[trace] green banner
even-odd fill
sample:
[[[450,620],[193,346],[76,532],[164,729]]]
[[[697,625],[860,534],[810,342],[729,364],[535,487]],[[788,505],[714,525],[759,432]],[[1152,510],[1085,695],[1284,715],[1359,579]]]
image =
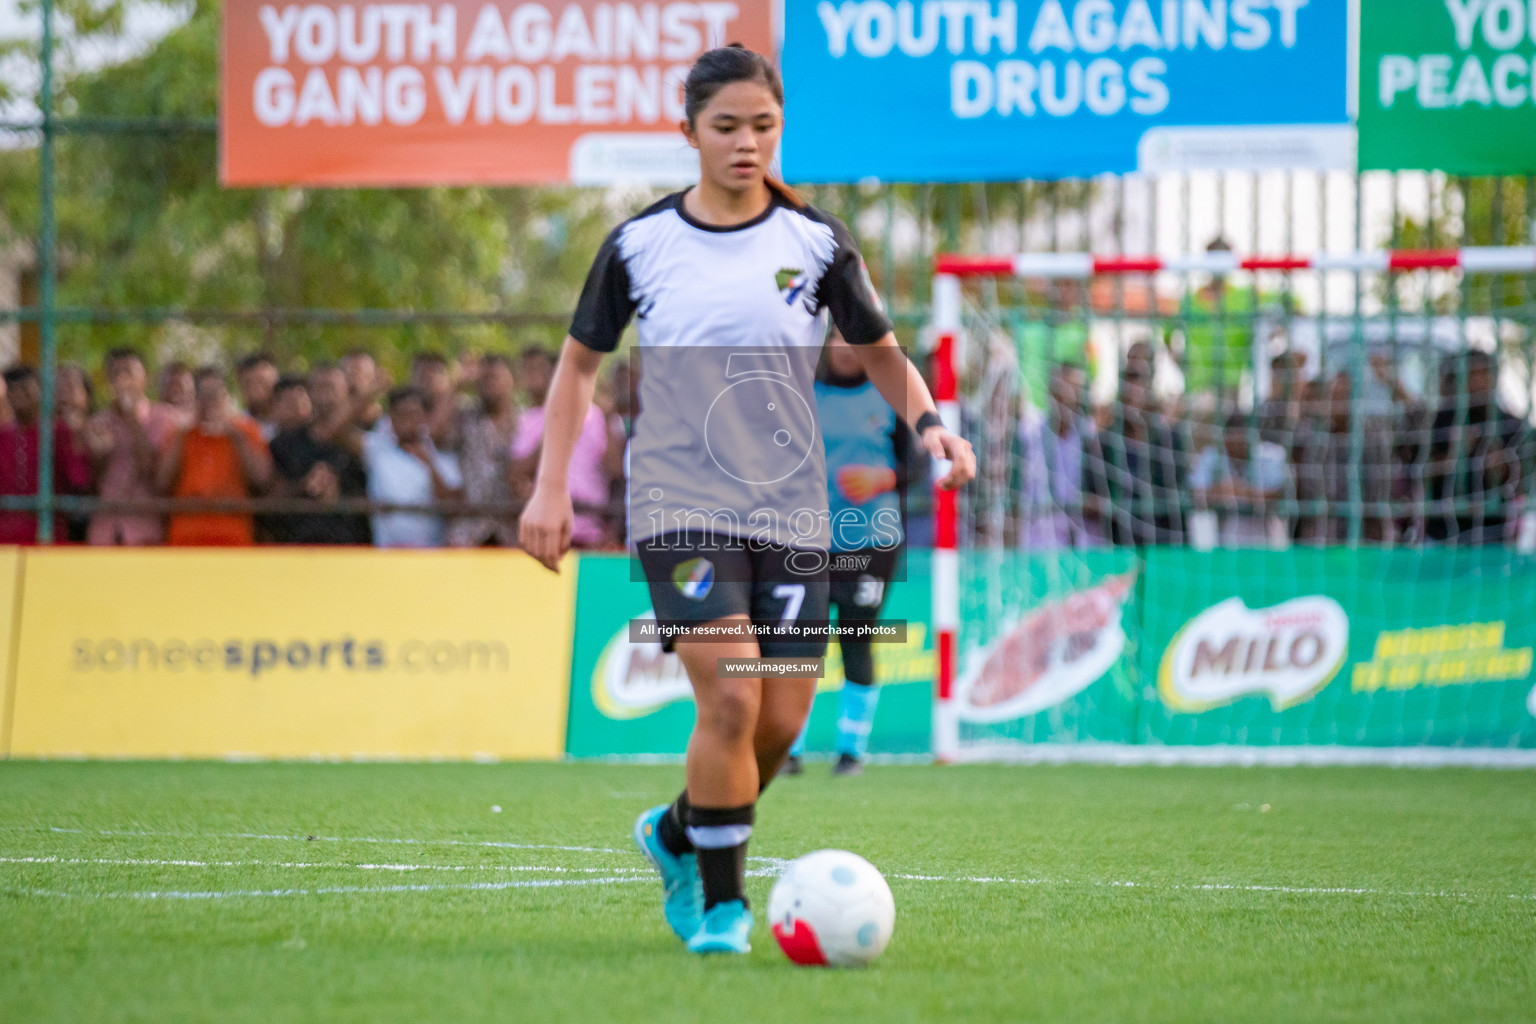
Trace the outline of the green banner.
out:
[[[630,620],[652,614],[646,584],[632,581],[626,556],[593,554],[579,557],[570,707],[566,751],[573,757],[682,755],[695,718],[691,689],[676,657],[663,654],[658,644],[630,644],[627,629]],[[891,584],[882,618],[908,621],[908,643],[875,645],[876,672],[883,688],[869,748],[873,754],[923,754],[930,750],[933,666],[930,620],[929,552],[917,549],[907,554],[907,580]],[[806,749],[815,754],[833,750],[838,691],[844,681],[836,644],[829,647],[826,677],[822,680],[811,717]]]
[[[1065,743],[1290,746],[1536,748],[1536,615],[1536,560],[1493,546],[1485,549],[1322,549],[1194,551],[1177,547],[1048,553],[964,552],[956,697],[961,747],[970,749]],[[650,612],[645,586],[631,582],[624,557],[584,556],[580,564],[567,753],[577,756],[681,754],[693,721],[692,694],[675,658],[627,641],[627,621]],[[932,665],[927,552],[915,551],[908,562],[910,582],[893,585],[886,614],[909,621],[909,645],[877,648],[878,671],[886,684],[870,748],[877,753],[925,753],[929,749]],[[831,750],[841,675],[834,645],[808,734],[812,751]]]
[[[1361,0],[1358,117],[1360,170],[1430,169],[1465,175],[1510,175],[1536,172],[1536,6],[1525,0]]]
[[[1144,635],[1149,639],[1141,663],[1141,741],[1166,744],[1536,747],[1536,718],[1532,718],[1532,659],[1536,644],[1536,563],[1497,546],[1483,549],[1223,551],[1203,553],[1157,548],[1147,554],[1144,589],[1160,599],[1142,601]]]
[[[1536,638],[1536,562],[1500,548],[1453,550],[1224,550],[1202,553],[1180,548],[1041,553],[967,553],[963,558],[961,650],[956,689],[960,744],[969,749],[1061,742],[1176,745],[1536,747],[1536,694],[1532,669]]]

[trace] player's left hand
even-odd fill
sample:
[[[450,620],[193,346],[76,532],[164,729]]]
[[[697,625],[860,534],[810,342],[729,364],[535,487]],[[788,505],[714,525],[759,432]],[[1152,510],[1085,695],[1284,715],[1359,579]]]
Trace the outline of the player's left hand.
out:
[[[971,444],[963,438],[940,426],[932,426],[923,432],[920,439],[926,450],[936,459],[948,461],[950,465],[947,473],[938,481],[937,486],[943,490],[956,490],[975,478],[976,470],[976,460]]]

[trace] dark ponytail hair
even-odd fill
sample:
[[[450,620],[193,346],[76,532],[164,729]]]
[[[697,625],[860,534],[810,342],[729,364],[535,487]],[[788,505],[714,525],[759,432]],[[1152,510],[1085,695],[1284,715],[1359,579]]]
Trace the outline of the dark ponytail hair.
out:
[[[709,50],[701,54],[690,69],[683,87],[685,116],[690,129],[695,129],[697,115],[724,86],[738,82],[758,82],[765,85],[781,109],[784,102],[783,84],[778,70],[768,58],[736,42],[726,46]],[[789,187],[771,176],[765,176],[765,185],[794,207],[805,207],[805,200]]]

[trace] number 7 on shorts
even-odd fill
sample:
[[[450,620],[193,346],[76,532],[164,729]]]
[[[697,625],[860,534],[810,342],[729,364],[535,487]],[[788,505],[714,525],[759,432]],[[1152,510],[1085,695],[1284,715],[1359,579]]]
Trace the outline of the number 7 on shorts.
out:
[[[780,621],[780,629],[787,629],[797,618],[804,601],[806,590],[805,584],[779,584],[774,587],[772,594],[774,598],[785,600],[785,609]]]

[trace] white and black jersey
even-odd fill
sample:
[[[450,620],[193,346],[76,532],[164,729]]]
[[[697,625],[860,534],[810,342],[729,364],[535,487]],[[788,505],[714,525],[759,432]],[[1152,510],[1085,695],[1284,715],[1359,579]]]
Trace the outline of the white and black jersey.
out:
[[[630,451],[630,534],[637,541],[688,528],[818,550],[828,548],[825,456],[816,417],[814,375],[829,316],[852,345],[874,343],[891,331],[852,237],[839,220],[810,206],[796,206],[776,193],[764,213],[748,222],[723,229],[690,218],[679,192],[663,199],[612,232],[599,252],[587,279],[569,334],[596,351],[613,351],[631,317],[637,320],[641,351],[640,410]]]

